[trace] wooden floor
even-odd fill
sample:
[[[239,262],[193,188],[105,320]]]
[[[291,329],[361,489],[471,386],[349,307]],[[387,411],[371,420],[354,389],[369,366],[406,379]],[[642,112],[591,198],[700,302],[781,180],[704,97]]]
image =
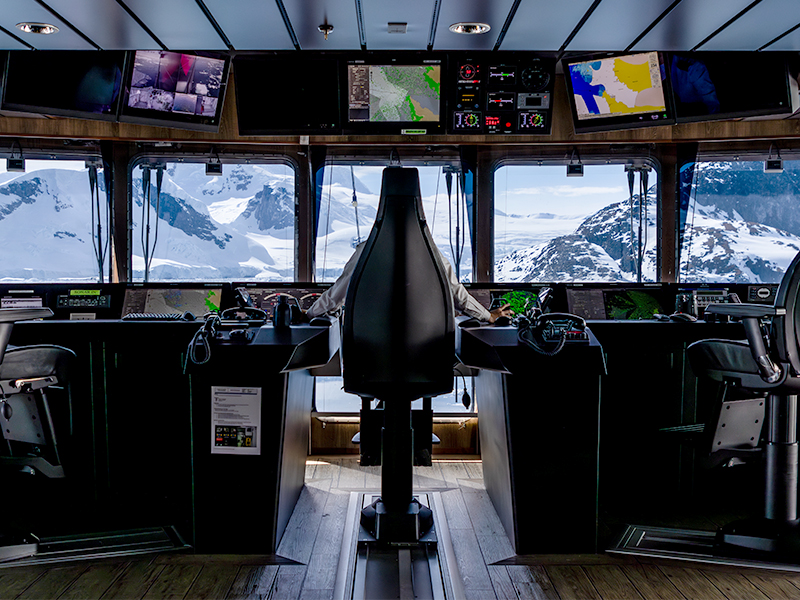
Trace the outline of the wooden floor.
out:
[[[378,468],[359,466],[356,458],[314,458],[308,460],[305,489],[275,557],[168,554],[133,560],[111,560],[36,567],[0,567],[0,598],[73,599],[205,598],[300,599],[316,600],[332,598],[349,498],[352,491],[378,491],[380,482]],[[415,469],[415,486],[421,490],[441,492],[454,553],[467,599],[685,599],[689,600],[800,599],[800,574],[737,568],[689,566],[685,563],[618,558],[607,555],[565,555],[515,556],[484,488],[480,460],[438,460],[432,468]]]

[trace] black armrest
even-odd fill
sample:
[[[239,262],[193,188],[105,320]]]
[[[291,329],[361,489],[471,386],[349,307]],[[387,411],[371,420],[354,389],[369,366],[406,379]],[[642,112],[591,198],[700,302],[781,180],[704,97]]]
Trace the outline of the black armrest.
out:
[[[777,316],[786,314],[785,308],[765,305],[737,303],[709,303],[705,309],[705,313],[726,315],[736,318],[761,318],[769,316]]]
[[[738,303],[711,303],[705,308],[706,313],[727,315],[731,317],[741,319],[752,356],[758,367],[760,376],[765,382],[773,384],[778,382],[783,375],[781,368],[769,357],[760,325],[759,319],[770,316],[786,316],[786,308],[780,307]]]
[[[8,344],[10,339],[12,329],[15,322],[50,317],[54,313],[48,308],[6,308],[0,310],[0,362],[2,362]]]

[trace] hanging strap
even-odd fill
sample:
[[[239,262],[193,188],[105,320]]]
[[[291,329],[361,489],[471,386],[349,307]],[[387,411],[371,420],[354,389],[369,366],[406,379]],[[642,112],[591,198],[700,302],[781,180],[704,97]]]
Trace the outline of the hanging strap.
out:
[[[92,243],[98,268],[98,279],[99,283],[104,283],[104,275],[105,251],[108,245],[103,242],[102,220],[97,171],[97,167],[93,165],[88,167],[88,172],[90,189],[91,207],[91,233]]]
[[[142,166],[143,174],[142,184],[143,192],[142,215],[142,243],[144,263],[144,282],[149,282],[149,273],[157,244],[160,207],[160,199],[164,168],[162,164],[155,167],[156,174],[155,223],[153,229],[153,238],[152,247],[150,243],[151,221],[151,214],[149,209],[151,204],[151,167],[147,166]]]

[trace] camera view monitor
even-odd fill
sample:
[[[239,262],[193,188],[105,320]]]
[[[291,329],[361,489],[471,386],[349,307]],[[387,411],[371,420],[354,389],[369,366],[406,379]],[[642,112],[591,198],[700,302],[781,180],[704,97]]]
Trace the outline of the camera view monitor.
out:
[[[727,52],[722,53],[674,53],[670,60],[670,74],[677,118],[678,122],[707,121],[746,117],[787,114],[793,111],[789,74],[786,56],[780,53]]]
[[[114,121],[117,117],[118,105],[122,84],[125,56],[125,52],[87,51],[10,51],[8,56],[2,102],[2,110],[35,113],[98,120]]]
[[[129,63],[124,82],[124,93],[119,120],[125,122],[217,132],[220,122],[230,63],[230,57],[223,55],[205,56],[163,51],[136,51]]]
[[[440,59],[425,59],[414,62],[398,57],[396,61],[370,62],[363,60],[348,61],[346,65],[346,116],[344,123],[348,133],[379,134],[424,134],[443,133],[444,121],[441,89],[443,66]]]
[[[563,60],[563,67],[567,84],[575,132],[580,133],[675,124],[675,119],[666,67],[662,54],[657,51],[618,56],[599,55]]]
[[[299,55],[295,54],[245,55],[236,56],[233,61],[234,78],[239,134],[249,136],[271,135],[330,134],[341,133],[340,113],[339,62],[332,57]]]

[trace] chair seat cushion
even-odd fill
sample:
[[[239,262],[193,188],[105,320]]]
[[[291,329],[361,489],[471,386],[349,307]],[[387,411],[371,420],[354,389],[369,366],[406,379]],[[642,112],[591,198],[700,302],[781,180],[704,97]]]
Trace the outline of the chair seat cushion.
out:
[[[18,347],[9,345],[0,365],[0,380],[19,379],[56,375],[61,383],[66,382],[66,372],[75,356],[74,351],[55,345],[37,345]]]

